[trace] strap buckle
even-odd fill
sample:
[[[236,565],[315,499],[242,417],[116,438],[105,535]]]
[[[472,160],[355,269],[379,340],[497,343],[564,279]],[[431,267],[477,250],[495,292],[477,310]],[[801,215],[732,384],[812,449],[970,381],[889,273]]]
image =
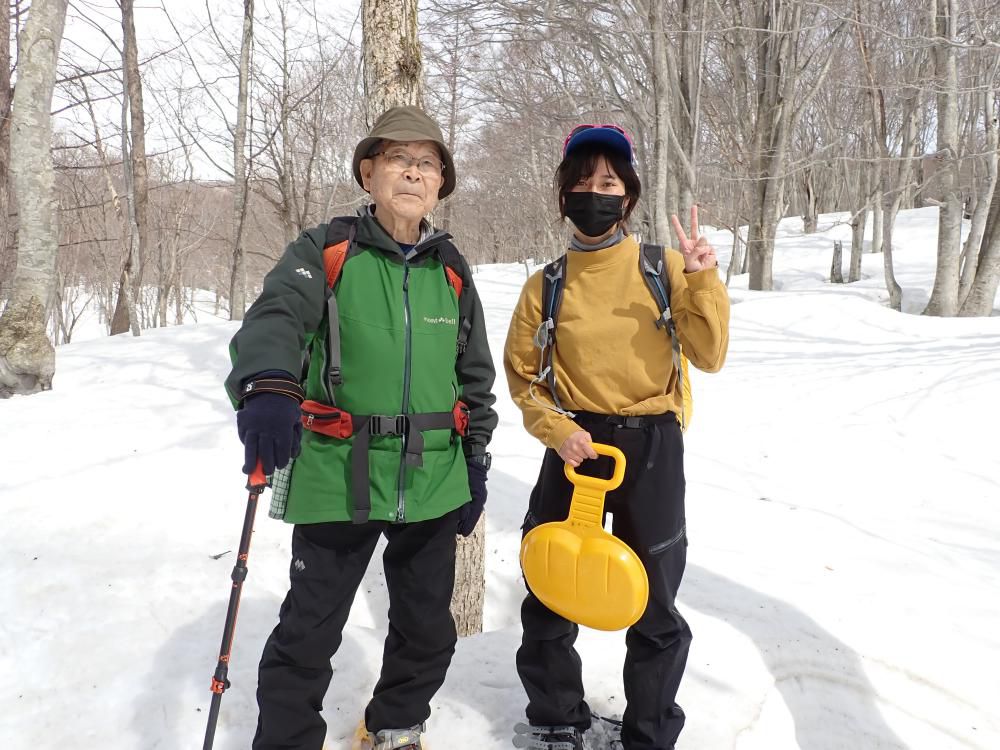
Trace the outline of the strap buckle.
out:
[[[408,420],[407,415],[372,415],[369,420],[369,430],[371,435],[388,435],[401,436],[407,432]]]

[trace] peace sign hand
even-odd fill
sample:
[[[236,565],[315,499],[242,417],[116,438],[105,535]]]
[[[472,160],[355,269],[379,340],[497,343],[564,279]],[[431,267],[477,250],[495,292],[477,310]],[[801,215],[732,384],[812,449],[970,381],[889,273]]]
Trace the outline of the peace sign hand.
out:
[[[691,235],[689,239],[675,214],[671,214],[671,222],[679,241],[681,251],[685,260],[685,272],[694,272],[719,267],[715,252],[705,237],[699,236],[698,213],[697,205],[692,205],[691,210]]]

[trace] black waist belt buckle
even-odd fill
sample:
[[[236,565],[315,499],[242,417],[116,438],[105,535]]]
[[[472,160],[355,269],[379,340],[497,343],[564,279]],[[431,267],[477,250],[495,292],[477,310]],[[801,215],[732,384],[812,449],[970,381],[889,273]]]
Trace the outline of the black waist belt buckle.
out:
[[[405,434],[408,428],[408,419],[406,415],[372,415],[370,418],[370,434],[374,435],[393,436],[399,436]]]

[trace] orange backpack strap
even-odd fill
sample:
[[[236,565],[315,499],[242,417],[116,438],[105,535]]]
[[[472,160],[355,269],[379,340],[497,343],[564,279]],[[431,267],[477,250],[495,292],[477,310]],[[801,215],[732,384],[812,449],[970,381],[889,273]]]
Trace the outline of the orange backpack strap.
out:
[[[464,283],[461,275],[452,268],[446,265],[445,266],[445,271],[449,282],[456,291],[458,297],[461,298]]]
[[[331,401],[335,406],[334,387],[343,384],[341,365],[341,346],[339,326],[339,315],[334,288],[340,275],[354,240],[357,221],[356,217],[340,217],[331,220],[328,225],[323,252],[323,263],[328,287],[327,300],[328,335],[327,346],[327,388]]]
[[[463,291],[471,285],[471,270],[455,246],[450,242],[444,241],[436,249],[443,266],[448,283],[455,289],[459,305],[459,328],[456,346],[459,357],[466,351],[472,326],[471,319],[473,312],[473,298],[469,295],[463,295]],[[470,277],[465,277],[468,272]]]
[[[332,289],[335,285],[347,256],[349,245],[349,240],[344,240],[334,245],[325,247],[323,251],[323,263],[328,287]]]

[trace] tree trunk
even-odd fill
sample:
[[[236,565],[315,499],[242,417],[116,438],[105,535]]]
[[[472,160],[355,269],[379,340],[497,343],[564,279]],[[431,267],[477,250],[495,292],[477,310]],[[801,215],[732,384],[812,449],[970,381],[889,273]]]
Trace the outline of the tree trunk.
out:
[[[232,223],[232,264],[230,284],[230,320],[242,320],[246,309],[246,281],[245,260],[242,243],[246,212],[248,184],[245,151],[250,50],[253,38],[254,0],[244,0],[244,16],[239,69],[237,117],[234,132],[233,150],[234,156],[233,186],[234,203]]]
[[[366,117],[369,128],[381,114],[393,106],[408,105],[422,106],[422,65],[418,38],[417,0],[362,0]],[[457,541],[456,578],[452,612],[458,632],[463,635],[481,632],[483,596],[485,576],[485,515],[473,536]]]
[[[803,218],[803,234],[811,234],[817,232],[818,222],[817,200],[813,170],[806,170],[805,177],[805,193],[806,209]]]
[[[459,537],[456,554],[456,576],[451,605],[451,609],[459,636],[462,637],[482,632],[485,585],[485,516],[480,519],[473,534],[466,538]]]
[[[664,85],[671,85],[667,92],[673,94],[673,112],[667,124],[670,140],[673,168],[671,172],[677,183],[677,202],[673,208],[682,224],[690,232],[690,210],[695,201],[696,179],[698,110],[700,105],[701,68],[700,63],[704,35],[696,33],[691,0],[680,0],[679,5],[681,35],[677,47],[679,60],[675,64],[677,82],[675,86],[664,80]],[[670,61],[674,46],[668,46],[665,32],[666,26],[661,19],[660,26],[664,31],[662,38]],[[651,2],[654,7],[662,8],[665,4],[661,2]]]
[[[957,52],[950,43],[956,35],[957,17],[957,0],[935,0],[935,32],[938,39],[933,50],[935,74],[937,85],[937,153],[934,157],[942,162],[938,168],[936,179],[940,181],[941,204],[939,216],[937,266],[934,285],[930,300],[924,313],[928,315],[955,316],[958,312],[958,293],[960,276],[961,232],[963,209],[960,192],[959,159],[958,110],[959,105]]]
[[[891,309],[901,312],[902,298],[902,291],[895,277],[893,259],[893,235],[895,219],[902,202],[906,199],[907,189],[912,173],[912,161],[916,152],[920,98],[918,90],[910,89],[904,99],[903,109],[902,162],[899,175],[898,185],[893,185],[888,164],[884,160],[880,168],[881,176],[883,211],[882,244],[884,277]],[[883,136],[882,145],[885,155],[888,150]]]
[[[884,217],[882,195],[880,189],[875,195],[872,204],[872,236],[871,253],[876,254],[882,252],[883,238],[883,223]]]
[[[740,216],[738,215],[733,218],[733,241],[730,261],[727,268],[726,287],[730,284],[733,274],[741,274],[743,264],[741,242]]]
[[[124,82],[122,116],[122,163],[126,188],[128,237],[126,255],[120,280],[118,300],[111,328],[111,335],[117,335],[130,329],[135,336],[140,335],[140,323],[136,308],[135,300],[140,291],[142,276],[143,253],[148,246],[148,175],[145,149],[143,100],[133,14],[133,0],[119,0],[122,16],[123,42],[123,70]]]
[[[764,43],[759,44],[756,75],[757,97],[753,152],[755,182],[748,237],[749,289],[769,291],[773,288],[773,256],[775,232],[783,208],[784,166],[792,119],[792,99],[796,77],[796,54],[802,6],[781,0],[759,5],[757,25]]]
[[[866,206],[856,213],[852,220],[852,239],[850,263],[848,281],[852,283],[860,280],[861,276],[861,271],[864,237],[867,215],[867,206]]]
[[[378,117],[391,107],[405,105],[422,106],[422,61],[418,37],[417,0],[362,0],[365,99],[367,124],[370,129]]]
[[[13,251],[14,230],[11,218],[10,202],[11,116],[12,93],[11,89],[10,28],[10,12],[0,12],[0,298],[2,298],[5,279],[5,268],[9,268],[8,261]]]
[[[961,316],[989,316],[992,312],[1000,279],[1000,190],[994,190],[981,246],[975,279],[960,312]]]
[[[19,42],[18,78],[14,95],[11,128],[12,171],[19,210],[18,255],[9,303],[0,317],[0,398],[51,389],[55,370],[55,352],[46,332],[48,307],[54,295],[58,246],[58,214],[54,191],[54,172],[51,154],[52,123],[50,114],[59,52],[69,0],[34,0]]]
[[[965,315],[965,305],[976,277],[980,254],[983,247],[986,222],[990,212],[998,178],[998,131],[994,116],[994,92],[988,88],[983,97],[983,109],[987,151],[986,160],[987,173],[977,197],[976,205],[972,218],[970,232],[965,244],[962,255],[962,266],[959,290],[959,302],[961,314]]]
[[[668,61],[666,47],[667,43],[662,4],[654,0],[649,3],[648,14],[651,37],[650,43],[651,59],[650,77],[653,112],[652,133],[652,155],[650,213],[652,242],[676,246],[677,239],[673,238],[669,214],[674,205],[669,182],[672,173],[668,173],[669,135],[671,113]]]
[[[831,283],[844,284],[842,268],[842,241],[835,241],[834,244],[830,279]],[[853,262],[853,248],[852,250],[852,264]]]

